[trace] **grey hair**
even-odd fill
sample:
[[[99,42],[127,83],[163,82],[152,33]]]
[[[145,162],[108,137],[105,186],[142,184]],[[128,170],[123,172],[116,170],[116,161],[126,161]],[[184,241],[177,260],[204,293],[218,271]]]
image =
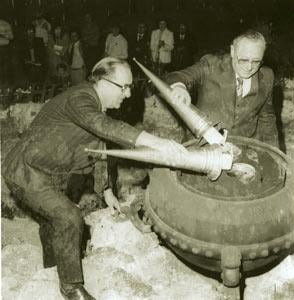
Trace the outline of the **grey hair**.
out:
[[[233,40],[232,44],[235,48],[238,45],[241,40],[245,38],[254,41],[259,41],[263,43],[265,49],[266,47],[266,42],[265,38],[260,32],[253,30],[249,30],[244,33],[243,33],[238,36]]]
[[[115,73],[116,68],[118,65],[122,65],[128,67],[126,68],[130,68],[129,64],[125,61],[117,58],[111,57],[105,57],[96,63],[96,64],[93,68],[90,76],[89,79],[92,83],[96,83],[97,82],[104,76],[106,77]]]

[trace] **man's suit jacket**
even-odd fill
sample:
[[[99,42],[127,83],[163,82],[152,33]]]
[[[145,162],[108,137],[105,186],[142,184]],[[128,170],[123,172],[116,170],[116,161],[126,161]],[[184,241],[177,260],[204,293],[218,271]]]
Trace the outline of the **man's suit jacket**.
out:
[[[40,64],[43,65],[45,64],[46,56],[46,51],[44,43],[42,39],[42,38],[35,37],[31,40],[33,41],[30,41],[27,39],[24,40],[22,44],[22,56],[23,62],[30,61],[31,61],[31,54],[30,52],[32,48],[34,51],[35,62]]]
[[[51,180],[54,176],[64,175],[84,169],[88,169],[95,164],[96,160],[90,158],[84,150],[90,144],[96,143],[95,147],[102,147],[105,140],[107,140],[127,146],[134,146],[137,138],[141,131],[123,122],[111,118],[102,112],[102,107],[97,94],[90,83],[84,83],[80,85],[75,86],[60,94],[45,103],[41,110],[22,137],[10,153],[6,157],[2,166],[3,177],[8,181],[12,182],[27,191],[40,191],[50,187],[52,185]]]
[[[274,76],[272,70],[267,67],[261,67],[257,73],[252,78],[250,93],[243,98],[237,97],[236,90],[236,79],[230,55],[227,54],[222,56],[207,55],[201,58],[199,62],[183,70],[171,73],[167,75],[166,79],[168,83],[183,82],[189,90],[196,84],[198,91],[197,107],[208,116],[209,119],[215,123],[222,122],[231,135],[236,135],[255,138],[272,144],[277,146],[278,142],[277,135],[276,119],[272,104],[272,93]]]
[[[174,38],[174,45],[175,43],[173,54],[173,64],[175,68],[175,70],[179,70],[188,66],[192,64],[192,41],[191,36],[187,33],[186,32],[183,39],[180,38],[180,33],[177,33]]]
[[[149,35],[146,33],[142,34],[144,35],[138,39],[138,33],[136,33],[132,36],[131,37],[129,42],[130,46],[130,50],[129,48],[130,54],[130,58],[134,58],[133,57],[137,58],[140,62],[144,63],[148,57],[150,57],[149,43],[150,39]]]
[[[167,29],[166,29],[162,32],[158,29],[152,31],[151,38],[150,46],[153,62],[166,63],[171,63],[171,55],[172,51],[174,48],[174,37],[173,32],[172,32]],[[164,41],[165,45],[164,46],[159,48],[159,43],[160,41]]]

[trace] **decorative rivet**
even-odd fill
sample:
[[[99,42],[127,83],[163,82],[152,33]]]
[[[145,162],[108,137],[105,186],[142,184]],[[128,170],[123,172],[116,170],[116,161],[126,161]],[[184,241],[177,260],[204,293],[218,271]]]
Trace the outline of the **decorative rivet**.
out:
[[[177,241],[175,239],[171,238],[170,240],[171,244],[175,246],[177,243]]]
[[[256,258],[257,255],[256,252],[251,252],[250,254],[249,252],[249,257],[252,259]]]
[[[200,253],[200,249],[198,248],[192,248],[192,253],[195,254],[199,254]]]
[[[265,257],[269,255],[269,253],[268,249],[265,249],[261,251],[261,256]]]
[[[180,243],[180,245],[181,249],[185,250],[189,247],[184,243]]]
[[[207,250],[206,252],[205,250],[205,256],[208,257],[212,257],[213,256],[213,252],[211,250]]]
[[[168,238],[167,237],[166,233],[162,232],[161,235],[162,238],[164,239]]]
[[[274,247],[273,250],[274,253],[278,253],[280,251],[280,247],[276,246],[278,247]]]
[[[158,232],[159,230],[158,226],[155,225],[153,228],[155,232]]]

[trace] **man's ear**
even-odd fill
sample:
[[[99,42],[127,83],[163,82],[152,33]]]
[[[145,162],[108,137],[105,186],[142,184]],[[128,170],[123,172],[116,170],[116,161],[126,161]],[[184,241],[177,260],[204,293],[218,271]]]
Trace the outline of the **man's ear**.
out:
[[[234,56],[234,47],[232,44],[230,47],[230,52],[232,59]]]

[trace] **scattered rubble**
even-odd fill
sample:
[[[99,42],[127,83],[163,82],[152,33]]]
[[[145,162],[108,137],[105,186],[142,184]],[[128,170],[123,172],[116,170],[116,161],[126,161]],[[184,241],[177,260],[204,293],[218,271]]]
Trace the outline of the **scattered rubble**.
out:
[[[283,91],[284,97],[282,110],[281,115],[281,117],[283,125],[283,131],[285,140],[286,150],[287,155],[294,159],[294,79],[290,80],[291,79],[285,79],[285,86]]]
[[[157,237],[154,233],[143,234],[135,228],[129,220],[122,222],[111,216],[109,209],[103,209],[92,213],[86,217],[86,223],[90,225],[92,237],[88,245],[87,256],[83,259],[83,264],[86,288],[98,299],[105,300],[125,300],[129,299],[140,300],[144,299],[153,300],[167,299],[172,300],[201,300],[205,299],[214,300],[224,299],[222,284],[215,280],[197,273],[178,260],[174,254],[159,244]],[[25,236],[23,245],[18,243],[7,245],[2,249],[2,292],[3,300],[17,299],[22,300],[58,300],[62,298],[59,292],[59,286],[56,267],[44,270],[41,266],[41,248],[28,243]],[[294,298],[294,255],[288,257],[277,266],[269,272],[256,277],[246,279],[245,300],[289,300]]]
[[[83,262],[86,288],[98,299],[105,300],[139,300],[143,299],[154,300],[187,300],[218,300],[223,299],[221,284],[213,279],[208,278],[193,271],[176,258],[169,250],[160,245],[157,236],[153,233],[143,234],[136,229],[129,220],[120,221],[112,217],[109,209],[102,209],[87,215],[86,221],[91,227],[92,237],[88,244],[88,250]],[[38,235],[38,225],[28,217],[22,218],[15,217],[12,221],[2,217],[2,300],[45,300],[62,300],[59,290],[56,268],[43,269],[42,262],[41,244]],[[294,254],[283,260],[280,264],[268,272],[259,276],[247,278],[244,300],[287,300],[294,299]],[[166,112],[164,105],[155,97],[146,98],[146,114],[143,122],[146,130],[181,142],[184,133],[181,126],[172,114]],[[15,121],[23,114],[20,108],[1,113],[2,160],[19,138],[17,133],[22,133],[34,116],[34,111],[27,109],[26,120]],[[294,80],[286,80],[282,116],[287,152],[294,159]],[[118,177],[122,185],[129,186],[138,182],[123,169]],[[5,184],[2,188],[2,200],[6,199],[8,203],[14,203]],[[145,176],[141,170],[130,169],[130,173],[140,181]],[[123,192],[130,198],[134,199],[129,188]],[[92,204],[93,200],[89,195],[85,202]],[[105,168],[102,172],[105,178]]]

